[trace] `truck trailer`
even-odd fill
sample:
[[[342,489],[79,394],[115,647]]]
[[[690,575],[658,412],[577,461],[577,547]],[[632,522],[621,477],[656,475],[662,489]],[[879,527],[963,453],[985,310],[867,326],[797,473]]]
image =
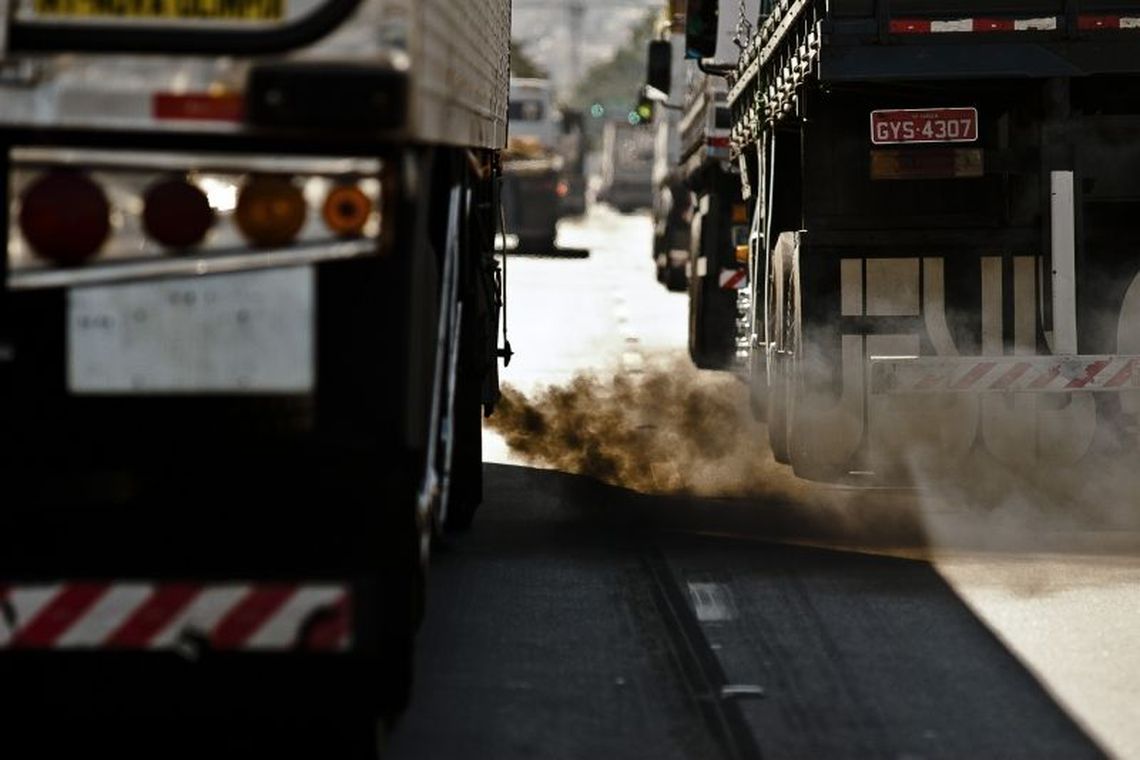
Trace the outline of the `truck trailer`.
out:
[[[757,413],[767,418],[772,451],[800,476],[826,481],[907,482],[918,469],[960,474],[987,462],[1029,473],[1057,470],[1136,453],[1140,340],[1140,259],[1136,254],[1140,200],[1140,14],[1132,3],[1090,0],[1022,0],[1002,4],[913,0],[778,0],[763,3],[736,66],[727,72],[733,158],[740,170],[743,194],[755,198],[749,265],[757,290],[740,338],[748,354]],[[698,24],[691,24],[693,50],[709,49]],[[693,14],[716,13],[715,3],[690,3]]]
[[[433,534],[468,524],[481,497],[480,417],[497,401],[496,332],[500,301],[494,253],[499,152],[506,142],[510,0],[299,0],[210,3],[95,3],[67,0],[13,5],[0,38],[0,163],[8,243],[0,266],[0,424],[5,444],[0,522],[0,680],[5,686],[5,721],[52,719],[76,706],[91,722],[125,713],[157,719],[182,716],[323,715],[370,719],[398,712],[408,699],[414,631],[422,611],[427,557]],[[118,750],[135,734],[114,737]]]

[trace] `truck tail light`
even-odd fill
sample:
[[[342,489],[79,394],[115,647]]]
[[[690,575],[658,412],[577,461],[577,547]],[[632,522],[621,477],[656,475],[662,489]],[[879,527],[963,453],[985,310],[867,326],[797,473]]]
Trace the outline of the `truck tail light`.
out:
[[[43,175],[30,184],[21,196],[19,226],[29,245],[38,256],[61,266],[77,266],[95,255],[103,245],[110,232],[110,206],[102,189],[86,175],[74,170],[60,169]]]
[[[205,193],[196,186],[180,178],[162,180],[150,186],[144,195],[143,226],[148,236],[167,248],[182,249],[193,247],[202,242],[214,223],[215,214]]]
[[[328,193],[322,207],[322,217],[328,229],[340,237],[356,237],[361,235],[373,211],[373,203],[361,189],[354,185],[341,184],[333,187]]]
[[[282,176],[253,176],[240,190],[235,211],[235,221],[240,231],[250,244],[257,247],[275,247],[288,245],[295,239],[306,221],[307,207],[302,191],[289,179]]]
[[[568,183],[564,180],[560,180],[556,186],[556,194],[561,198],[565,198],[569,193],[569,187]]]

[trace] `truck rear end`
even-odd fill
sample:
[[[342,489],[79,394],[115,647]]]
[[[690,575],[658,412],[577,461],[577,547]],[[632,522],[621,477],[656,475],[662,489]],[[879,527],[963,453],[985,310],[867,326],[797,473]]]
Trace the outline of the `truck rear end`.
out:
[[[409,695],[412,636],[422,603],[426,551],[434,527],[467,523],[481,493],[479,431],[482,411],[495,400],[494,178],[505,139],[509,6],[506,0],[481,0],[461,13],[446,1],[250,2],[224,4],[39,2],[18,7],[10,24],[0,102],[0,141],[8,246],[0,265],[0,422],[7,442],[0,513],[0,675],[24,716],[53,718],[56,710],[77,707],[86,715],[277,714],[379,715],[397,712]]]
[[[767,284],[744,337],[755,358],[754,383],[765,397],[773,451],[803,476],[827,480],[911,478],[916,471],[954,472],[986,462],[1033,473],[1087,465],[1136,451],[1135,360],[1139,350],[1140,261],[1133,252],[1140,182],[1140,14],[1113,2],[957,3],[841,0],[770,4],[730,81],[734,152],[747,174],[747,187],[759,197],[754,225],[761,233],[750,260],[754,278]]]
[[[561,213],[564,159],[559,150],[560,127],[558,123],[551,82],[541,79],[517,78],[511,80],[510,103],[510,140],[503,158],[504,167],[503,192],[506,231],[516,236],[519,250],[535,253],[548,253],[555,249],[556,226]]]
[[[653,203],[652,175],[654,156],[654,135],[649,127],[614,121],[606,122],[603,133],[602,162],[602,184],[599,190],[599,199],[613,206],[624,214],[641,208],[650,208]]]

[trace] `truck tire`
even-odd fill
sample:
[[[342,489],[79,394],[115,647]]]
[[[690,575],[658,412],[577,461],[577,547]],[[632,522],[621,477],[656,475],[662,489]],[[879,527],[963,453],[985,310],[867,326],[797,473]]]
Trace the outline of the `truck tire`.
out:
[[[689,280],[684,266],[675,266],[667,263],[664,274],[664,283],[667,290],[671,292],[687,292]]]
[[[780,238],[770,253],[771,261],[770,302],[773,306],[772,312],[766,315],[770,329],[769,333],[776,344],[769,358],[771,365],[769,375],[770,383],[767,389],[767,420],[769,445],[775,460],[786,465],[790,463],[788,431],[788,396],[790,385],[787,348],[790,337],[790,310],[788,282],[792,266],[792,250],[783,238],[790,233],[781,233]]]
[[[492,315],[494,306],[483,258],[486,248],[493,245],[493,186],[477,180],[473,188],[473,203],[468,205],[470,211],[464,225],[460,295],[462,304],[455,397],[453,401],[452,439],[452,456],[445,519],[442,528],[446,533],[468,530],[483,499],[482,424],[485,384],[494,382],[489,377],[495,368],[496,337]]]

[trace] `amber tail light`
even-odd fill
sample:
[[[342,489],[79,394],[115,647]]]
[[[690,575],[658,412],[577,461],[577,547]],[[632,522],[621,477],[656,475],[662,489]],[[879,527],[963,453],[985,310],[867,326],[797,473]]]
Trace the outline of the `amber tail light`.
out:
[[[288,178],[276,176],[253,176],[240,190],[235,211],[235,221],[240,231],[251,245],[261,248],[283,246],[291,244],[305,224],[307,213],[307,206],[301,190]]]

